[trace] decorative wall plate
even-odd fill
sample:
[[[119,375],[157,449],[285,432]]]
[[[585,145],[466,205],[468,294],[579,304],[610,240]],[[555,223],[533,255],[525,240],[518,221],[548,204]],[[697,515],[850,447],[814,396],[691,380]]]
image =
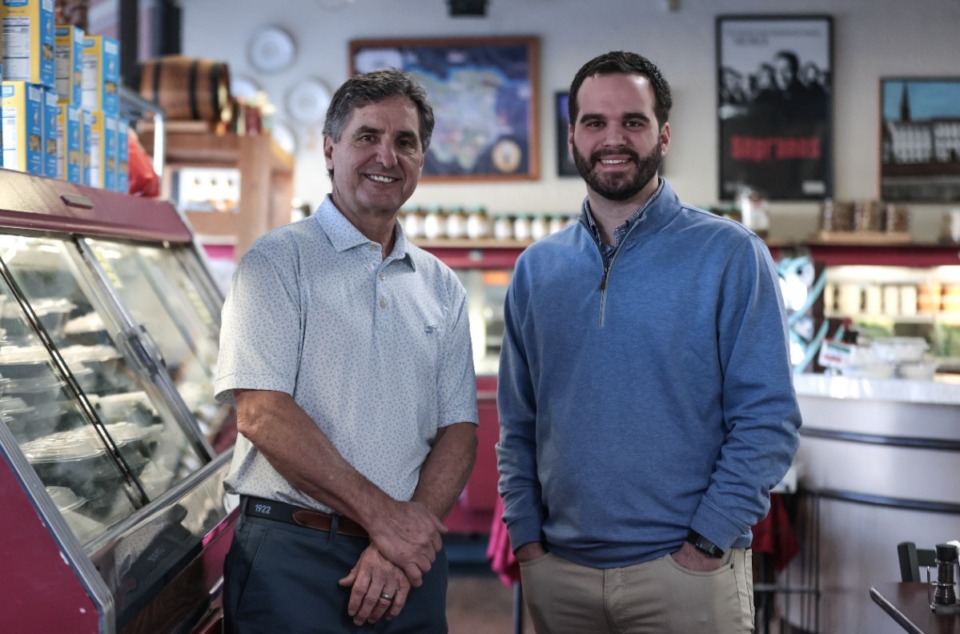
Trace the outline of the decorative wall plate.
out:
[[[307,78],[298,82],[287,91],[285,101],[286,110],[291,117],[300,123],[311,124],[321,122],[324,118],[331,99],[331,94],[328,88],[319,80],[312,78]]]
[[[266,26],[261,28],[252,36],[247,49],[250,61],[254,68],[261,72],[279,72],[290,66],[294,60],[296,52],[295,42],[290,34],[282,28],[275,26]]]

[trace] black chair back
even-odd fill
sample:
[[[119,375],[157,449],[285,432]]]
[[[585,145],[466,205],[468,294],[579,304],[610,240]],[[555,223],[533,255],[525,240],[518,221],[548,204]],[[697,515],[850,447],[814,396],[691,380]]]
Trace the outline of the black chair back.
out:
[[[934,567],[936,559],[936,553],[934,549],[917,549],[915,542],[901,542],[897,547],[902,582],[920,582],[926,580],[921,575],[921,569],[928,567]]]

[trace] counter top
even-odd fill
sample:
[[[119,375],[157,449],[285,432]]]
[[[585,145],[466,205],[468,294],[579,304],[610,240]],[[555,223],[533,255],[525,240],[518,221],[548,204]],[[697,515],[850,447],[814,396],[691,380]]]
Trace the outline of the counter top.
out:
[[[840,376],[830,376],[823,374],[805,373],[794,375],[794,385],[798,395],[842,399],[852,399],[952,405],[960,405],[960,375],[939,375],[932,380],[884,379],[865,379]]]

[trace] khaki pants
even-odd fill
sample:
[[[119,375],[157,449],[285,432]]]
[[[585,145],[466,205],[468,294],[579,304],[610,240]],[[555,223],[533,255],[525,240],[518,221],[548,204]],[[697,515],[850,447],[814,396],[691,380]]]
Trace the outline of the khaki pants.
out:
[[[678,565],[670,555],[629,567],[603,570],[580,566],[550,553],[532,561],[520,564],[524,599],[538,634],[582,634],[587,633],[648,634],[742,634],[754,631],[752,552],[748,549],[731,549],[725,555],[723,567],[711,572],[690,571]]]

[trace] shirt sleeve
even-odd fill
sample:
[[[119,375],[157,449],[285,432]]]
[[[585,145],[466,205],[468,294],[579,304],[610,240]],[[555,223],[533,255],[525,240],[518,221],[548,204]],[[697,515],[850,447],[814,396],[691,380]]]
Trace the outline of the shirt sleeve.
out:
[[[524,293],[517,288],[522,285],[523,273],[518,266],[508,289],[504,307],[505,329],[500,358],[497,401],[500,427],[500,440],[497,446],[498,468],[500,473],[499,490],[504,506],[503,518],[508,528],[511,544],[514,549],[528,543],[540,542],[544,515],[541,488],[537,475],[536,436],[536,409],[533,378],[530,372],[525,346],[522,302],[519,298]]]
[[[767,248],[757,237],[743,241],[734,252],[724,274],[722,297],[717,324],[723,375],[723,410],[726,435],[710,484],[691,522],[691,528],[725,549],[765,516],[769,508],[769,491],[783,476],[791,464],[799,443],[800,414],[793,386],[789,354],[787,323],[776,270]]]
[[[220,346],[215,383],[216,398],[221,401],[232,401],[232,389],[257,389],[278,391],[293,395],[296,382],[297,364],[302,344],[300,302],[294,270],[283,276],[280,272],[286,261],[275,253],[267,256],[262,248],[249,251],[242,259],[235,273],[223,307]]]
[[[451,273],[453,287],[448,304],[448,321],[444,339],[446,346],[438,367],[438,390],[440,399],[439,416],[439,426],[443,427],[462,422],[478,423],[476,392],[476,380],[470,335],[466,291]]]

